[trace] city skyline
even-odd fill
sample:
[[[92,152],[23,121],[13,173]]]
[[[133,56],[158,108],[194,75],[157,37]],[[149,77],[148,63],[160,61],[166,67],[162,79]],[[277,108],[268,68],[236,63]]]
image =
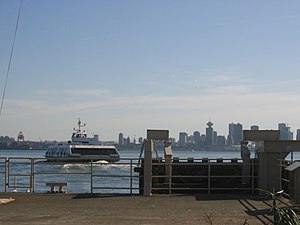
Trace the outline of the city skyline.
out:
[[[152,1],[120,0],[105,1],[59,0],[47,1],[31,0],[23,2],[15,45],[0,122],[0,135],[16,137],[21,130],[28,140],[68,140],[78,118],[87,123],[88,131],[99,134],[102,140],[117,140],[117,136],[120,131],[127,135],[146,136],[146,129],[168,129],[175,138],[182,129],[190,133],[202,127],[211,119],[214,123],[214,128],[221,134],[227,133],[229,123],[239,121],[246,128],[258,123],[261,129],[277,129],[277,123],[288,122],[294,134],[300,126],[299,115],[300,107],[297,103],[300,97],[300,47],[299,43],[300,35],[300,1],[283,2],[265,1],[228,1],[224,2],[206,1]],[[3,94],[5,79],[20,2],[19,0],[1,0],[0,5],[0,89]]]
[[[177,137],[173,136],[168,137],[176,142],[183,144],[190,142],[188,139],[192,137],[193,142],[198,143],[195,140],[195,135],[199,136],[199,140],[204,137],[204,142],[209,145],[214,144],[219,144],[217,140],[219,138],[221,138],[223,143],[221,144],[239,145],[243,138],[243,130],[261,130],[258,124],[253,124],[248,128],[244,128],[242,123],[232,123],[234,122],[228,124],[228,129],[227,134],[221,134],[216,130],[214,129],[213,125],[214,125],[212,121],[208,121],[206,125],[205,132],[200,132],[199,129],[194,131],[190,133],[183,131],[178,131]],[[278,123],[277,128],[280,132],[280,140],[300,140],[300,128],[293,132],[290,127],[288,123]],[[142,142],[137,140],[145,137],[136,137],[136,135],[131,136],[129,135],[124,135],[121,131],[118,135],[118,144],[122,143],[126,139],[131,140],[126,142],[131,142],[135,141],[140,143]],[[215,136],[216,140],[213,140],[213,136]],[[233,140],[229,140],[230,137]],[[273,130],[271,129],[265,129],[268,130]],[[207,138],[209,139],[207,143]],[[212,133],[215,132],[215,134]]]
[[[248,128],[244,128],[242,123],[232,123],[234,122],[228,124],[228,129],[227,133],[221,134],[216,130],[214,129],[212,121],[208,121],[206,124],[205,132],[201,132],[197,129],[190,133],[182,130],[178,132],[177,136],[170,135],[169,139],[174,143],[183,144],[192,142],[196,144],[201,142],[207,145],[224,145],[222,144],[231,145],[239,145],[243,139],[242,134],[243,130],[263,130],[256,124],[252,125]],[[121,131],[117,134],[117,138],[108,140],[101,139],[98,134],[94,132],[90,132],[84,128],[86,124],[83,126],[83,130],[87,133],[88,136],[97,135],[101,142],[112,142],[117,143],[122,145],[125,143],[134,143],[141,144],[146,137],[147,136],[138,136],[134,134],[125,134]],[[281,123],[283,122],[277,124],[277,129],[275,129],[280,131],[280,140],[300,140],[300,128],[295,130],[294,133],[288,123]],[[22,131],[20,131],[16,137],[5,135],[0,135],[0,137],[6,137],[15,139],[17,141],[37,141],[33,140],[26,139]],[[38,141],[60,141],[58,140],[40,140]],[[273,129],[264,129],[267,130],[273,130]],[[183,142],[181,138],[185,139]],[[207,143],[207,137],[209,138]],[[76,128],[74,126],[73,130]],[[171,133],[169,129],[170,134]],[[215,138],[215,140],[212,139]]]

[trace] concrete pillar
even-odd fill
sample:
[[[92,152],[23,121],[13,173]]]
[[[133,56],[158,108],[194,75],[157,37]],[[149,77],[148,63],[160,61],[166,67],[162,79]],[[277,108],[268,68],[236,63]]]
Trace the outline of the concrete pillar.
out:
[[[250,131],[244,130],[243,133],[244,140],[255,141],[256,143],[256,150],[258,157],[259,162],[258,175],[259,176],[258,183],[258,187],[261,189],[272,192],[274,188],[277,191],[282,189],[281,184],[281,176],[282,168],[280,165],[280,160],[284,160],[288,154],[292,151],[300,151],[300,141],[288,140],[280,140],[280,130],[262,130]]]
[[[154,148],[153,147],[153,141],[148,139],[146,139],[145,142],[144,161],[144,188],[143,195],[146,196],[151,196],[152,182],[152,152]]]
[[[167,177],[165,178],[165,182],[168,183],[169,190],[169,194],[171,194],[172,180],[172,151],[171,146],[168,146],[164,148],[165,164],[166,164],[165,167],[165,174]]]
[[[281,160],[285,159],[285,158],[288,154],[289,153],[281,152],[256,152],[258,153],[259,163],[259,171],[258,169],[259,180],[258,184],[259,188],[265,190],[269,191],[273,191],[273,189],[277,190],[281,190],[281,172],[282,168],[279,165]]]
[[[287,167],[285,169],[289,171],[289,194],[291,199],[295,201],[293,202],[296,204],[300,204],[300,162],[296,162]]]

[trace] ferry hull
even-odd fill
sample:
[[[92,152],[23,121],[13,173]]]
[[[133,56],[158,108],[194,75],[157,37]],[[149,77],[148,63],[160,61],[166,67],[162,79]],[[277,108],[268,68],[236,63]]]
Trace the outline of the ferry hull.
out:
[[[109,163],[114,163],[119,161],[121,159],[118,157],[68,157],[66,158],[56,157],[54,158],[46,158],[47,161],[52,162],[67,162],[65,163],[74,162],[92,162],[101,161],[105,161]]]

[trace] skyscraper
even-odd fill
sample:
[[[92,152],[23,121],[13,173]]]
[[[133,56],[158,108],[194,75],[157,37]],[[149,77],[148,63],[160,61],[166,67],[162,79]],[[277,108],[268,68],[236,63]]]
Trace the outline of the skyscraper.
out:
[[[124,138],[123,133],[119,133],[119,145],[124,145]]]
[[[207,124],[208,127],[206,129],[206,144],[209,145],[213,145],[214,141],[213,139],[214,137],[213,126],[212,128],[213,124],[210,120]]]
[[[259,126],[256,125],[252,125],[250,129],[253,131],[254,130],[259,130]]]
[[[201,143],[201,139],[200,132],[199,131],[195,131],[193,134],[195,144],[199,145]]]
[[[218,134],[216,144],[219,145],[225,145],[226,144],[226,140],[225,136],[219,135]]]
[[[235,145],[239,145],[243,139],[243,128],[242,124],[238,123],[236,124],[233,123],[229,124],[229,129],[228,140],[231,140],[232,143],[231,144]]]
[[[187,143],[188,135],[186,132],[180,132],[179,135],[179,144],[181,145],[185,145]]]
[[[285,123],[279,123],[278,125],[278,129],[280,132],[280,140],[293,140],[293,132],[290,131],[290,127]]]
[[[297,129],[297,131],[296,140],[300,140],[300,129]]]

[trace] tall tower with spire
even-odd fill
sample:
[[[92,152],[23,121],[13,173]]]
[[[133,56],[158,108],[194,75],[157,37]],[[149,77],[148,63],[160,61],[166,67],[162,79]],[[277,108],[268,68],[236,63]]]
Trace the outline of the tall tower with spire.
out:
[[[214,138],[213,126],[212,128],[213,124],[210,120],[207,124],[208,127],[206,129],[206,144],[209,145],[213,145],[214,141],[213,138],[214,140],[213,136]]]

